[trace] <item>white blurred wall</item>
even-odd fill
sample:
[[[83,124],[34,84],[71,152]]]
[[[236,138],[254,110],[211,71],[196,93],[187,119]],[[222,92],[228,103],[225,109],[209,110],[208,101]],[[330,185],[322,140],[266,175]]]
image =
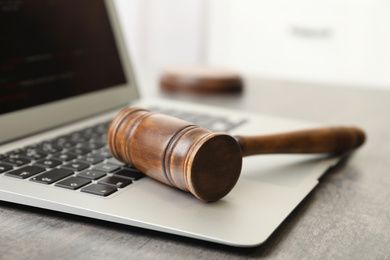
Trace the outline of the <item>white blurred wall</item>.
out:
[[[284,79],[345,85],[390,88],[390,0],[318,0],[314,1],[304,0],[276,0],[272,1],[258,0],[116,0],[120,10],[121,19],[133,58],[137,65],[149,67],[161,67],[165,65],[185,63],[206,63],[224,65],[237,69],[244,74]]]
[[[207,24],[206,18],[207,14],[206,2],[209,0],[116,0],[119,11],[122,24],[133,57],[138,63],[153,65],[162,65],[176,63],[190,63],[203,62],[206,58],[206,42],[205,38],[207,34],[205,28]]]

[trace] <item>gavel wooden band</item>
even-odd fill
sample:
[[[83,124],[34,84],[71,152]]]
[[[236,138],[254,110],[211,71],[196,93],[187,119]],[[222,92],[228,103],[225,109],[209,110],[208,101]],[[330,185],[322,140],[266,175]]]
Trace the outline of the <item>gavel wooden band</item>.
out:
[[[270,153],[339,153],[354,149],[363,144],[365,137],[364,132],[358,128],[342,127],[333,127],[299,131],[287,133],[261,136],[239,136],[233,137],[224,133],[215,133],[186,121],[166,115],[153,113],[141,108],[124,108],[113,120],[109,128],[107,142],[112,155],[119,160],[132,165],[147,175],[168,185],[190,192],[198,198],[204,201],[217,201],[229,193],[236,183],[240,175],[242,163],[242,156]]]

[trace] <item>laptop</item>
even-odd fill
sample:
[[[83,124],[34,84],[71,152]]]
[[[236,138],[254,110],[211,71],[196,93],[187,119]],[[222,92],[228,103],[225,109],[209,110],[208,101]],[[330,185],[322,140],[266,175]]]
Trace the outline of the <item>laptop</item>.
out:
[[[237,247],[250,247],[262,244],[318,183],[318,179],[341,159],[322,155],[263,155],[244,158],[241,176],[233,190],[221,200],[211,203],[202,202],[190,194],[168,186],[145,176],[131,165],[126,165],[111,156],[106,145],[106,131],[111,120],[124,106],[138,106],[183,118],[215,131],[225,131],[233,134],[247,135],[272,133],[319,126],[315,123],[242,112],[182,102],[140,98],[132,66],[120,28],[115,5],[112,0],[92,0],[86,1],[69,0],[50,2],[9,1],[0,6],[0,25],[0,47],[0,200],[154,230]]]

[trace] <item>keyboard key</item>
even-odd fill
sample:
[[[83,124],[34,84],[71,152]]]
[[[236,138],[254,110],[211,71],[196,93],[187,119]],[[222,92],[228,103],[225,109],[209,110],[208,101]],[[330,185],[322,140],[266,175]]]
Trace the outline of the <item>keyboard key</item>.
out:
[[[38,143],[39,144],[34,144],[23,147],[24,152],[25,151],[38,150],[38,148],[40,144]]]
[[[222,132],[226,131],[232,127],[232,124],[224,121],[222,120],[218,121],[215,121],[204,127],[211,130],[215,132]]]
[[[15,149],[11,151],[10,151],[5,154],[6,157],[17,157],[15,156],[19,154],[24,151],[23,150],[23,149]]]
[[[117,191],[117,188],[111,186],[100,184],[92,184],[90,185],[85,187],[80,190],[83,192],[84,192],[96,195],[103,196],[107,196]]]
[[[64,162],[72,160],[76,158],[77,158],[77,156],[73,154],[69,153],[60,153],[53,155],[51,158],[53,159],[60,160]]]
[[[146,176],[141,172],[138,170],[134,168],[127,168],[127,167],[118,171],[113,174],[114,177],[120,177],[127,178],[133,180],[138,180]]]
[[[92,142],[100,142],[104,144],[104,147],[107,143],[107,134],[97,134],[97,135],[92,137],[90,140]]]
[[[48,153],[43,151],[39,149],[39,144],[33,144],[35,145],[30,145],[23,148],[23,151],[27,153],[42,153],[47,155]]]
[[[88,149],[76,147],[76,148],[71,149],[70,148],[69,153],[77,156],[80,155],[84,155],[90,153],[91,151],[92,150]]]
[[[31,181],[38,182],[45,184],[50,184],[55,182],[68,176],[73,174],[73,172],[72,170],[64,169],[55,169],[51,170],[38,176],[32,178]]]
[[[53,154],[53,153],[57,153],[62,151],[62,147],[59,146],[54,144],[54,143],[49,142],[45,142],[41,144],[40,143],[37,148],[46,153]]]
[[[98,182],[99,184],[103,184],[116,187],[119,188],[123,188],[127,186],[132,183],[132,181],[128,179],[115,177],[107,177]]]
[[[93,169],[93,170],[100,171],[107,173],[111,173],[121,168],[120,167],[120,166],[112,164],[102,164],[95,166]]]
[[[84,171],[83,171],[76,175],[79,177],[85,178],[93,180],[96,180],[104,176],[106,176],[106,173],[103,172],[90,170],[89,169]]]
[[[13,169],[13,168],[12,166],[0,163],[0,173],[6,172],[7,171]]]
[[[102,123],[94,127],[94,131],[101,134],[106,134],[109,126],[110,122],[105,122],[107,123]]]
[[[125,166],[126,164],[114,158],[111,158],[107,160],[107,163],[113,164],[121,166]]]
[[[224,132],[228,132],[242,124],[246,122],[246,119],[240,118],[235,118],[223,116],[212,115],[204,114],[200,114],[195,112],[181,111],[174,109],[163,109],[160,107],[152,107],[148,109],[155,112],[157,112],[174,116],[196,124],[213,131]]]
[[[79,188],[84,186],[90,183],[91,181],[87,179],[78,177],[71,177],[69,178],[68,178],[55,184],[55,186],[56,186],[73,190],[79,189]]]
[[[93,127],[88,127],[86,128],[81,131],[82,135],[90,137],[92,135],[96,134],[94,131]]]
[[[85,169],[89,167],[89,164],[87,164],[82,162],[76,161],[77,162],[73,162],[66,164],[60,168],[62,168],[69,169],[75,171],[80,171]]]
[[[38,160],[43,158],[47,156],[47,154],[39,151],[35,150],[31,150],[23,152],[19,154],[18,153],[18,157],[20,157],[32,160]]]
[[[190,112],[178,112],[180,113],[176,114],[176,117],[190,122],[193,122],[198,115],[194,113]]]
[[[11,157],[10,158],[6,158],[1,160],[0,162],[6,164],[8,164],[12,166],[20,166],[26,164],[30,162],[30,160],[25,158]]]
[[[112,156],[108,148],[102,148],[101,150],[95,151],[94,150],[93,155],[101,156],[102,157],[107,158],[111,158]]]
[[[77,143],[83,142],[88,140],[88,137],[84,136],[83,132],[81,131],[76,131],[78,132],[74,132],[69,135],[70,140],[74,142],[79,142]]]
[[[198,116],[192,121],[196,123],[196,124],[205,127],[203,126],[207,126],[211,123],[217,120],[218,119],[217,117],[205,114],[202,114]]]
[[[86,149],[95,150],[101,148],[105,146],[105,143],[96,141],[94,142],[86,142],[81,145],[81,147]]]
[[[16,178],[25,179],[37,174],[41,172],[45,171],[45,169],[44,167],[36,166],[25,166],[25,167],[15,170],[5,173],[6,176],[14,177]]]
[[[69,140],[69,136],[67,135],[62,135],[64,136],[60,136],[55,139],[54,140],[55,143],[64,143],[68,141]]]
[[[52,159],[43,159],[38,161],[33,165],[41,166],[47,168],[52,168],[57,166],[63,163],[61,162],[63,161]]]
[[[105,159],[104,157],[92,155],[89,155],[85,156],[81,156],[83,157],[79,158],[79,161],[89,164],[93,164],[93,165],[101,162]]]
[[[77,142],[75,142],[68,140],[64,138],[62,139],[57,139],[55,142],[56,145],[63,148],[69,148],[73,147],[77,145]]]

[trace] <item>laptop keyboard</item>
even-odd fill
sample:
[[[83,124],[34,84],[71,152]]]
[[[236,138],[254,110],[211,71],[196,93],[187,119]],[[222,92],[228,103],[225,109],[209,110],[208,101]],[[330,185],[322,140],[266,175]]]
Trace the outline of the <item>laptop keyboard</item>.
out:
[[[110,122],[104,122],[57,138],[11,151],[5,154],[0,154],[0,173],[11,178],[16,178],[37,183],[44,185],[53,185],[57,187],[105,197],[110,195],[136,182],[145,176],[145,175],[135,168],[125,164],[113,158],[108,149],[106,141],[107,136],[107,132]],[[214,131],[222,131],[227,132],[243,123],[246,120],[230,120],[227,118],[189,112],[185,112],[169,109],[164,109],[157,107],[151,107],[149,110],[178,117]]]
[[[170,109],[158,107],[150,107],[149,110],[151,111],[169,115],[191,122],[202,127],[210,130],[214,132],[228,132],[241,125],[246,122],[246,119],[242,118],[233,119],[225,116],[219,116],[201,113],[185,111],[180,110],[176,109]]]
[[[101,196],[108,196],[144,177],[142,173],[135,168],[118,161],[112,157],[106,144],[107,131],[110,122],[106,122],[88,128],[33,145],[14,150],[8,153],[0,155],[0,172],[6,176],[38,183],[45,185],[53,185],[60,188],[70,189]]]

